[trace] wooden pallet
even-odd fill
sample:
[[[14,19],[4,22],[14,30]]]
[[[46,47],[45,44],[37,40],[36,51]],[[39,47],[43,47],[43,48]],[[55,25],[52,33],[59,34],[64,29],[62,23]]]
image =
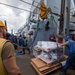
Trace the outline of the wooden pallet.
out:
[[[39,75],[45,75],[49,73],[62,67],[60,63],[58,62],[53,63],[48,65],[44,62],[38,58],[35,58],[31,59],[31,64],[37,72]],[[64,61],[68,58],[66,56],[65,59],[60,60],[60,62]]]

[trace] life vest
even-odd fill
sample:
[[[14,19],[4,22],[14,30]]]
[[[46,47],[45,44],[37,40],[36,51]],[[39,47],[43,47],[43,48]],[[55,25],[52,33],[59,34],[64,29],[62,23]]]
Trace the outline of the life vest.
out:
[[[1,56],[2,52],[2,49],[4,45],[7,41],[7,40],[0,38],[0,75],[7,75],[7,73],[4,67]]]

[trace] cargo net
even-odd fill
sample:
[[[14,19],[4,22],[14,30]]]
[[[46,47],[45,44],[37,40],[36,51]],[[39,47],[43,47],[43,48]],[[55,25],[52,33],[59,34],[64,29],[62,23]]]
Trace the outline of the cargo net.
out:
[[[59,46],[56,46],[58,45],[54,42],[49,42],[45,41],[47,42],[43,41],[39,41],[37,45],[34,47],[33,54],[34,56],[39,58],[48,64],[53,63],[53,62],[61,60],[63,57],[64,59],[63,48]]]

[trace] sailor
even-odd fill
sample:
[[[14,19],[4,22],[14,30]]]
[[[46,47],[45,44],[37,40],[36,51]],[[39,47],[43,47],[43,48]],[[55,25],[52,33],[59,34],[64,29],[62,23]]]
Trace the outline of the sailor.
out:
[[[1,20],[0,21],[0,75],[21,75],[20,69],[19,68],[16,63],[15,57],[14,48],[13,44],[9,41],[8,41],[5,39],[4,38],[6,35],[6,28],[7,28]]]
[[[25,47],[24,49],[26,42],[22,36],[23,35],[20,35],[19,42],[19,47],[20,51],[16,53],[18,54],[16,55],[24,55],[25,53]]]
[[[63,73],[62,71],[61,75],[66,75],[66,73],[70,66],[72,66],[73,62],[75,62],[75,41],[72,40],[70,36],[66,36],[66,42],[61,44],[57,42],[58,45],[63,46],[68,46],[68,58],[64,67],[63,68]]]

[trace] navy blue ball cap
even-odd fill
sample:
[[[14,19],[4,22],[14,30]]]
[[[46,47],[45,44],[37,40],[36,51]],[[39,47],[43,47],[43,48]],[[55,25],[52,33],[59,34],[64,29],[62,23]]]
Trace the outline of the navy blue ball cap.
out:
[[[68,41],[68,40],[70,37],[71,36],[66,36],[65,40]]]

